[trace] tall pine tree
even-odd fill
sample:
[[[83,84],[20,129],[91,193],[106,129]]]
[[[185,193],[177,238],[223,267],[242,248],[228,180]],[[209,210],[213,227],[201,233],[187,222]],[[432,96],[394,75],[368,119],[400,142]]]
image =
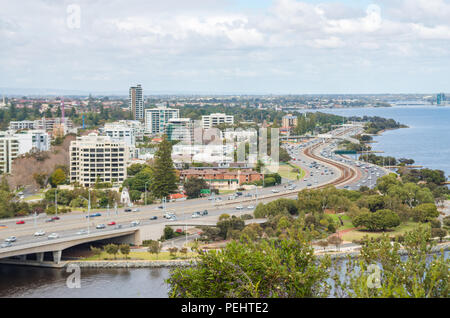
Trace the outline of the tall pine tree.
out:
[[[152,168],[152,181],[149,187],[153,194],[157,198],[163,198],[174,192],[178,189],[177,184],[177,177],[171,156],[172,151],[172,147],[171,143],[167,140],[167,136],[164,134],[163,139],[158,148],[155,154],[153,167]]]

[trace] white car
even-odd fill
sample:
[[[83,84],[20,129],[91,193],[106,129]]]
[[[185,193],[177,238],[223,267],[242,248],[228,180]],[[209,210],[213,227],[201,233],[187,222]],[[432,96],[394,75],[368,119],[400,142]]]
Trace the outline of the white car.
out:
[[[11,243],[16,241],[18,239],[14,236],[12,236],[8,237],[6,240],[5,238],[5,242],[7,242]]]
[[[271,192],[274,193],[279,193],[279,190],[277,189],[272,189]]]
[[[200,218],[200,214],[196,213],[193,213],[191,217],[194,218]]]
[[[87,230],[81,230],[76,233],[78,235],[82,235],[87,234]]]
[[[140,225],[140,221],[132,221],[131,224],[132,228],[134,226],[136,226]]]
[[[36,232],[35,231],[34,236],[38,237],[36,236],[44,236],[46,234],[45,231],[41,230]]]
[[[244,206],[240,205],[236,207],[236,210],[241,210],[244,208],[242,207]]]
[[[256,208],[252,205],[250,205],[246,207],[248,208],[246,209],[250,209],[249,210]]]
[[[135,208],[131,211],[134,212],[138,212],[141,211],[137,208]]]
[[[59,235],[57,233],[53,233],[49,235],[48,238],[49,239],[55,239],[59,238]]]

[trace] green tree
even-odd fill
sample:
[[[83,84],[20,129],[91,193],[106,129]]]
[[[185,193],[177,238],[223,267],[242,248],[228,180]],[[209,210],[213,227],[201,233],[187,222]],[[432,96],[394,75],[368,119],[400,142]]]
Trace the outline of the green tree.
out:
[[[62,168],[57,168],[52,174],[50,178],[50,185],[51,183],[52,187],[56,187],[61,184],[63,184],[66,182],[66,178],[67,178],[65,173]]]
[[[116,259],[116,255],[119,251],[119,246],[115,244],[109,244],[105,246],[104,249],[107,254],[114,255],[114,259]]]
[[[174,169],[173,162],[171,157],[172,147],[171,143],[167,140],[167,136],[165,134],[162,141],[159,145],[154,157],[154,162],[152,172],[152,181],[150,185],[150,188],[154,197],[159,198],[164,198],[173,193],[177,190],[177,176]]]
[[[444,298],[449,298],[449,271],[450,259],[445,259],[444,253],[439,254],[431,253],[435,242],[430,241],[431,231],[423,226],[405,234],[402,244],[405,254],[399,252],[401,247],[398,242],[392,243],[388,235],[384,235],[379,239],[375,240],[366,237],[362,242],[361,257],[356,259],[350,257],[344,262],[338,263],[333,279],[336,285],[335,295],[339,297],[362,298],[433,298],[437,297]],[[373,284],[374,273],[379,273],[378,277],[379,287]],[[357,274],[354,268],[358,268]]]
[[[127,258],[130,253],[130,245],[128,244],[121,244],[119,247],[120,253],[124,255],[125,257],[126,260]]]
[[[156,254],[157,258],[159,256],[157,255],[161,252],[162,244],[158,241],[154,240],[150,240],[148,243],[148,247],[147,251],[151,254]]]
[[[328,294],[329,286],[327,279],[329,275],[327,269],[330,261],[326,258],[320,260],[315,257],[311,246],[300,240],[276,240],[278,241],[242,242],[233,241],[221,250],[201,253],[195,267],[179,268],[173,270],[170,277],[167,281],[170,287],[169,297],[194,298],[198,297],[205,298],[254,298],[277,297],[289,298],[320,297]]]
[[[439,212],[437,209],[436,205],[433,203],[426,203],[418,205],[414,208],[412,212],[414,221],[418,222],[422,222],[422,223],[431,221],[433,219],[439,216]]]
[[[209,187],[205,180],[197,178],[188,178],[188,179],[184,184],[184,190],[186,191],[186,195],[190,198],[198,198],[202,189],[206,189]]]

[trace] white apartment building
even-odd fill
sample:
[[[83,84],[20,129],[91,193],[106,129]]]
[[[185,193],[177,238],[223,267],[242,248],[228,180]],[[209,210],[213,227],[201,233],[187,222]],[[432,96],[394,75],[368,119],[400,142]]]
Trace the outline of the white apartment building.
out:
[[[73,128],[73,122],[68,118],[64,118],[64,120],[61,118],[45,118],[32,121],[25,120],[23,121],[11,121],[9,125],[9,130],[35,129],[41,130],[52,131],[55,127],[60,126],[63,122],[67,129]]]
[[[213,113],[215,114],[206,115],[202,116],[202,127],[205,129],[211,128],[219,124],[234,124],[234,116],[230,115],[227,115],[223,113]]]
[[[11,169],[13,160],[19,155],[19,141],[16,136],[11,135],[7,132],[0,132],[0,173],[11,173]]]
[[[179,118],[179,109],[173,109],[162,106],[159,107],[145,110],[145,126],[148,133],[153,134],[160,134],[165,133],[165,129],[169,122],[170,118]]]
[[[106,123],[103,129],[103,134],[110,137],[112,141],[116,142],[120,142],[122,141],[126,143],[128,147],[134,147],[136,142],[136,138],[134,129],[130,127],[126,126],[122,124],[112,123]]]
[[[168,120],[168,124],[166,127],[166,132],[169,141],[176,140],[183,142],[183,143],[192,144],[194,140],[194,125],[193,121],[189,118],[172,118]]]
[[[27,153],[31,151],[46,151],[50,150],[50,136],[46,131],[42,130],[28,130],[13,134],[19,142],[19,154],[23,154]]]
[[[130,87],[129,92],[129,108],[133,115],[134,120],[140,120],[144,119],[144,107],[143,92],[142,88],[140,84],[138,84],[138,85],[134,87]]]
[[[129,159],[129,149],[125,142],[113,142],[109,136],[98,136],[95,132],[86,136],[77,137],[77,139],[71,142],[70,149],[70,179],[71,183],[77,182],[86,187],[92,186],[99,179],[103,182],[110,182],[114,184],[121,184],[127,177],[127,166]]]

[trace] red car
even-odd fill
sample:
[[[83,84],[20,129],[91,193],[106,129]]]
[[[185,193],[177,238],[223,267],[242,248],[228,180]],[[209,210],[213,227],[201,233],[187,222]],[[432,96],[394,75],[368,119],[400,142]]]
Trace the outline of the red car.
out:
[[[61,219],[57,216],[55,216],[50,219],[54,220],[58,220]]]
[[[16,224],[25,224],[25,221],[21,220],[19,221],[17,221]]]
[[[116,225],[116,222],[112,221],[113,222],[109,222],[108,225],[109,226]]]

